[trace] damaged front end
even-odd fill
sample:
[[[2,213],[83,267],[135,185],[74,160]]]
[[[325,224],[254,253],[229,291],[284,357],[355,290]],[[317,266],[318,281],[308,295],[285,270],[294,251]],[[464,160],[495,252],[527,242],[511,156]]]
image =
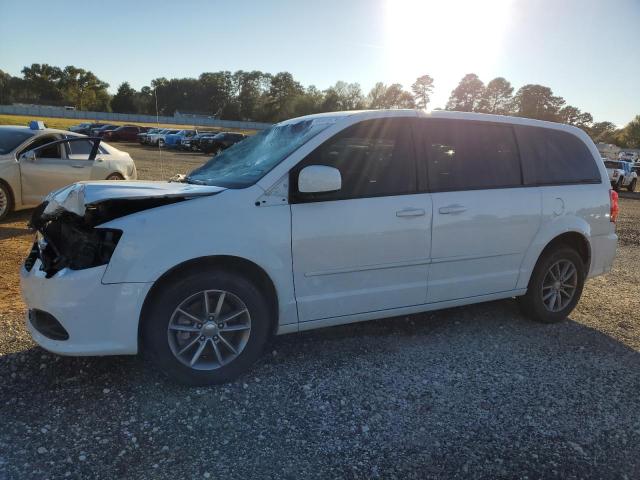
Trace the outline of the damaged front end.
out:
[[[225,189],[216,187],[194,188],[190,186],[177,186],[160,182],[110,182],[106,184],[95,182],[75,184],[49,195],[45,201],[35,209],[28,227],[36,232],[36,239],[25,263],[26,270],[31,272],[38,259],[47,279],[64,269],[81,270],[108,264],[123,233],[120,229],[98,227],[115,219],[138,212],[206,195],[212,195]]]
[[[103,228],[94,228],[86,219],[74,213],[65,211],[49,217],[42,215],[47,206],[46,202],[35,210],[29,225],[32,229],[36,230],[36,240],[24,266],[29,272],[38,258],[41,263],[40,269],[46,273],[48,279],[64,268],[68,268],[72,270],[80,270],[98,266],[108,264],[122,234],[122,230]]]

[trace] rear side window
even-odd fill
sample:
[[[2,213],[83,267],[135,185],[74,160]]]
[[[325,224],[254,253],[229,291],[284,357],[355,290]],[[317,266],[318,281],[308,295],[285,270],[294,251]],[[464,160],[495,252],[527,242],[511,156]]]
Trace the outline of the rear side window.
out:
[[[516,187],[521,185],[521,167],[515,138],[511,127],[483,122],[475,122],[451,120],[425,120],[419,122],[419,135],[422,140],[424,155],[423,161],[427,162],[427,171],[429,190],[433,192]]]
[[[408,194],[416,192],[416,175],[414,149],[411,137],[411,125],[407,119],[385,119],[364,121],[347,128],[322,144],[300,163],[294,172],[292,185],[297,185],[297,175],[302,168],[309,165],[323,165],[338,168],[342,177],[342,187],[340,191],[309,195],[296,195],[299,201],[322,201]]]
[[[558,130],[536,127],[514,126],[516,133],[522,159],[525,184],[530,185],[541,185],[579,183],[601,183],[601,177],[593,156],[588,148],[579,138],[572,134]]]
[[[67,150],[68,155],[84,155],[89,156],[93,147],[93,141],[87,140],[79,140],[81,141],[76,141],[65,143]],[[106,149],[104,149],[100,144],[98,152],[104,154],[108,153]],[[73,137],[67,136],[67,138],[76,138],[78,137]]]

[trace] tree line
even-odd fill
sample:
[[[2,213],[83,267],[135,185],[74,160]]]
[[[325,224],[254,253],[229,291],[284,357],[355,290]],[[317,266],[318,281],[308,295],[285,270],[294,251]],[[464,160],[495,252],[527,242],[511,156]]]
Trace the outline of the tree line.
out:
[[[119,86],[115,95],[110,95],[106,89],[110,86],[90,71],[72,66],[62,68],[45,64],[33,64],[22,69],[22,77],[12,76],[0,70],[0,104],[25,103],[73,106],[79,110],[166,115],[171,116],[177,111],[204,114],[230,120],[276,122],[284,119],[308,114],[342,110],[410,108],[426,109],[430,102],[435,80],[429,75],[420,76],[407,90],[400,83],[386,84],[378,81],[368,93],[363,92],[359,84],[340,81],[327,89],[321,90],[312,85],[305,87],[288,72],[273,74],[260,71],[223,71],[202,73],[198,78],[156,78],[138,91],[125,82]],[[535,84],[524,85],[516,91],[508,80],[499,76],[486,84],[475,74],[471,73],[464,76],[451,93],[445,109],[450,110],[512,115],[571,124],[583,129],[597,142],[614,143],[622,147],[640,148],[640,115],[620,130],[610,121],[595,122],[591,114],[569,104],[548,87]]]

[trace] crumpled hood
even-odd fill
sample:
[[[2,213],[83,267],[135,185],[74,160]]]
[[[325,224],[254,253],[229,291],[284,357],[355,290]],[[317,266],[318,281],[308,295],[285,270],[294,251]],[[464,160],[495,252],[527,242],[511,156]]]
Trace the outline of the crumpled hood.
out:
[[[196,185],[177,182],[155,181],[90,181],[76,183],[50,193],[45,200],[47,204],[43,212],[44,216],[51,216],[61,211],[67,211],[83,217],[87,206],[94,206],[106,201],[115,200],[129,200],[182,198],[186,199],[217,194],[225,190],[224,187]]]

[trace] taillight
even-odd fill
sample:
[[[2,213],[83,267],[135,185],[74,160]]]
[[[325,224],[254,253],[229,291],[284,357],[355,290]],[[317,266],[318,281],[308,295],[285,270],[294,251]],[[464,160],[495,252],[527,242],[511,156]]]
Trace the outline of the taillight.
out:
[[[617,192],[613,190],[610,190],[610,222],[616,222],[619,212],[619,196]]]

